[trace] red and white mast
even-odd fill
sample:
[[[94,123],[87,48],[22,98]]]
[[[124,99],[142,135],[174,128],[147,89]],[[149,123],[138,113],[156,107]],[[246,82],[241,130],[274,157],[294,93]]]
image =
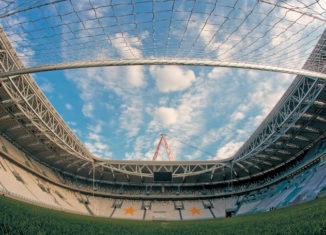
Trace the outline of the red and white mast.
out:
[[[165,138],[165,135],[163,134],[161,134],[161,138],[159,142],[155,153],[152,160],[153,160],[153,161],[157,159],[159,151],[162,141],[163,139],[165,146],[166,150],[169,157],[170,161],[173,161],[173,158],[167,142]]]

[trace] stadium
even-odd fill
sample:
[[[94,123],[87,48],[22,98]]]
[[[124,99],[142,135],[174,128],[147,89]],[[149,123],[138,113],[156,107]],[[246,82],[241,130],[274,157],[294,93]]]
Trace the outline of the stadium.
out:
[[[253,222],[265,218],[272,222],[284,210],[294,222],[292,211],[299,214],[295,225],[309,226],[281,232],[291,234],[322,234],[326,233],[325,207],[326,183],[326,5],[325,1],[195,1],[103,1],[34,0],[30,1],[3,1],[0,5],[0,80],[0,184],[2,217],[0,221],[0,230],[3,234],[30,233],[57,233],[49,224],[57,217],[68,221],[67,230],[57,230],[58,233],[76,233],[74,215],[83,221],[78,233],[177,233],[226,233],[279,233],[277,225],[258,231]],[[146,70],[148,74],[155,74],[163,81],[168,74],[167,68],[173,68],[176,75],[173,79],[178,80],[178,72],[188,78],[195,74],[192,85],[203,76],[212,77],[213,71],[222,74],[226,71],[246,71],[242,78],[228,78],[237,80],[261,77],[263,85],[275,76],[281,80],[290,77],[291,81],[272,108],[254,125],[254,117],[248,121],[250,127],[245,140],[233,145],[234,150],[231,155],[216,157],[211,151],[219,153],[217,141],[211,141],[207,148],[195,142],[207,142],[208,136],[201,136],[190,144],[178,137],[180,142],[193,150],[175,151],[173,133],[179,120],[187,120],[179,114],[174,118],[175,111],[165,103],[159,111],[169,111],[167,119],[162,119],[162,129],[153,121],[149,127],[156,130],[144,132],[151,136],[155,131],[154,141],[143,145],[149,150],[119,159],[99,152],[107,148],[98,132],[94,132],[92,142],[75,130],[74,126],[57,107],[59,101],[42,86],[40,76],[48,75],[54,84],[61,79],[48,74],[58,71],[71,79],[79,89],[92,89],[90,82],[86,88],[82,87],[83,75],[91,71],[94,80],[104,67],[108,71],[118,71],[134,80],[123,81],[123,86],[144,93],[149,91],[140,89],[146,83],[135,75]],[[184,94],[190,86],[166,79],[169,83],[161,83],[155,92],[164,94],[166,99],[177,99],[177,92]],[[131,133],[137,124],[130,119],[125,136],[119,135],[119,141],[111,142],[111,149],[120,148],[120,139],[127,145],[137,140]],[[111,231],[86,230],[100,223],[110,223]],[[237,219],[242,219],[252,226],[249,230],[233,227]],[[186,135],[196,127],[198,119],[189,121],[191,128],[178,131]],[[300,206],[312,215],[311,219],[294,211]],[[243,132],[239,126],[234,126],[232,139]],[[84,114],[88,93],[81,93]],[[207,108],[215,112],[214,105],[225,100],[214,100]],[[205,132],[225,136],[210,126]],[[220,221],[230,216],[228,228],[224,228]],[[186,230],[197,223],[202,223],[200,230]],[[109,110],[115,119],[119,110],[110,106]],[[238,113],[229,123],[246,118]],[[24,222],[12,222],[25,214]],[[30,230],[27,224],[34,224],[36,230]],[[40,210],[37,217],[29,211]],[[215,94],[218,88],[208,84]],[[85,117],[92,121],[94,117],[87,113]],[[166,149],[168,160],[161,156]],[[215,230],[217,225],[226,230]],[[118,93],[124,99],[122,88]],[[100,90],[96,90],[98,97],[102,94]],[[230,97],[229,104],[237,97]],[[148,79],[147,85],[155,82]],[[262,97],[268,102],[265,92]],[[111,81],[115,90],[117,84]],[[68,111],[72,106],[66,105]],[[316,205],[312,209],[308,205]]]

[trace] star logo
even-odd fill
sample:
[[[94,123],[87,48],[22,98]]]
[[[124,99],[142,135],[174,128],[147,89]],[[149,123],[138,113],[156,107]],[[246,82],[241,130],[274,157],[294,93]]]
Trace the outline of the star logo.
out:
[[[200,215],[201,215],[200,212],[201,209],[199,209],[194,207],[190,210],[188,211],[192,212],[192,216],[197,215],[195,214]]]
[[[135,209],[131,206],[131,207],[127,209],[123,209],[125,210],[125,213],[123,214],[128,215],[126,214],[134,215],[134,212],[137,210]]]

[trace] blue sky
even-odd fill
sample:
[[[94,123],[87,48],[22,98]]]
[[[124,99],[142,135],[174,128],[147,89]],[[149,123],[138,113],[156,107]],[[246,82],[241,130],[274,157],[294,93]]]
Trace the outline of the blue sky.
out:
[[[153,156],[161,133],[165,134],[174,158],[180,160],[221,159],[229,156],[244,142],[260,123],[279,99],[292,80],[294,76],[274,73],[234,69],[197,67],[157,66],[143,66],[129,69],[143,70],[144,75],[141,82],[136,86],[120,73],[125,73],[125,68],[102,68],[42,73],[34,75],[38,84],[59,113],[75,133],[92,152],[98,156],[114,159],[127,159],[150,160]],[[160,161],[168,159],[163,145],[159,157]]]
[[[162,66],[131,66],[125,67],[94,68],[41,73],[32,75],[42,90],[65,121],[91,152],[100,157],[112,159],[152,160],[161,132],[165,134],[175,160],[192,160],[223,159],[231,156],[249,137],[280,98],[295,76],[291,75],[250,70],[204,67]],[[28,66],[83,60],[115,58],[170,57],[211,58],[226,61],[245,61],[297,68],[301,67],[312,50],[324,28],[323,22],[299,13],[252,1],[220,1],[215,6],[213,1],[175,1],[157,1],[153,6],[152,1],[112,1],[113,7],[105,1],[68,1],[55,5],[51,5],[24,12],[2,19],[1,23],[22,60]],[[324,18],[322,5],[314,4],[307,10],[300,1],[288,1],[284,6],[305,11]],[[169,160],[163,145],[158,160]]]

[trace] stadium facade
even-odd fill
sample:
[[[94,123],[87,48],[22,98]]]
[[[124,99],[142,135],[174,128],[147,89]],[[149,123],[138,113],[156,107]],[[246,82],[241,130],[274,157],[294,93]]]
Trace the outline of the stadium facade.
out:
[[[325,80],[320,78],[298,75],[276,106],[253,134],[232,158],[221,161],[139,161],[107,160],[96,157],[89,152],[70,129],[53,107],[29,74],[16,74],[1,78],[0,97],[0,129],[1,133],[0,166],[0,189],[3,194],[55,209],[104,217],[146,220],[173,220],[206,219],[266,211],[309,200],[326,194],[326,97]],[[0,42],[0,60],[2,73],[18,71],[24,67],[7,38],[5,32],[1,29]],[[325,30],[313,52],[303,67],[304,70],[325,74],[326,67],[324,58],[326,49],[326,32]],[[168,180],[154,176],[168,174]]]

